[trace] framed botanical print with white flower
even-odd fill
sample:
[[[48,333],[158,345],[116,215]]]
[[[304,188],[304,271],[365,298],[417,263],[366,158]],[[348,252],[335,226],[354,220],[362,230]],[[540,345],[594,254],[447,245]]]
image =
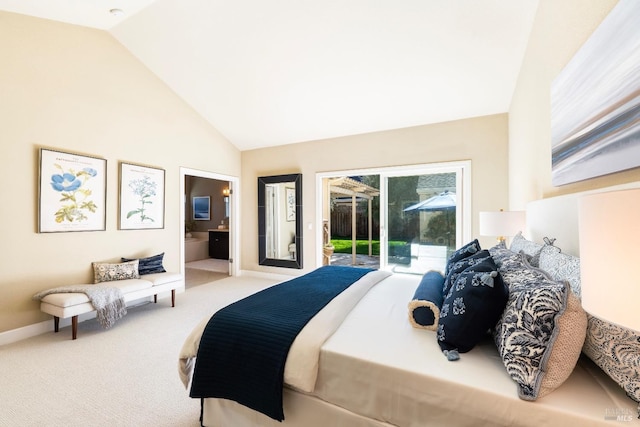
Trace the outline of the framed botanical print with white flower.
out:
[[[120,162],[120,184],[119,199],[120,203],[119,216],[119,229],[123,230],[146,229],[164,229],[164,205],[165,173],[164,169]]]
[[[106,227],[106,159],[42,148],[40,149],[39,182],[38,233],[84,231],[104,231]]]

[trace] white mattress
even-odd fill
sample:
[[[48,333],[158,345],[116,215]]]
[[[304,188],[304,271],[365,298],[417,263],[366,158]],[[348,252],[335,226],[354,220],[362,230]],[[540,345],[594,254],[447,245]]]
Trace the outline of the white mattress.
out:
[[[515,383],[508,376],[491,338],[468,353],[461,354],[460,361],[451,362],[442,354],[436,341],[435,332],[411,327],[409,323],[407,306],[419,282],[419,277],[395,275],[380,283],[369,292],[322,348],[320,359],[320,370],[315,394],[322,399],[356,413],[402,427],[419,426],[467,426],[490,425],[496,426],[605,425],[606,412],[624,407],[635,414],[635,405],[625,393],[588,360],[582,361],[565,385],[535,403],[518,399]]]
[[[491,339],[462,355],[459,361],[449,362],[439,349],[433,331],[412,328],[409,323],[407,306],[420,280],[420,276],[394,275],[377,284],[350,313],[340,327],[321,347],[319,377],[313,395],[286,390],[284,399],[285,421],[281,424],[235,403],[218,399],[207,399],[204,406],[204,425],[265,426],[319,426],[332,419],[330,425],[384,426],[389,425],[402,427],[421,426],[564,426],[568,425],[595,426],[612,425],[604,417],[616,412],[635,414],[636,405],[622,390],[588,360],[581,361],[571,377],[560,388],[535,403],[518,399],[515,383],[509,378]]]

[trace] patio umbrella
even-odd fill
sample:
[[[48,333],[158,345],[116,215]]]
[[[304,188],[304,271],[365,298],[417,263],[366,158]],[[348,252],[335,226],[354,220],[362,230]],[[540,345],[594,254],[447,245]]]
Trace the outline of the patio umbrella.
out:
[[[408,207],[404,209],[405,212],[416,211],[424,211],[428,212],[439,211],[443,211],[445,216],[447,233],[446,232],[447,246],[450,246],[450,223],[449,212],[456,210],[456,194],[446,191],[442,193]]]
[[[455,209],[456,205],[456,194],[446,191],[438,195],[430,198],[408,207],[404,209],[405,212],[414,210],[427,211],[450,210]]]

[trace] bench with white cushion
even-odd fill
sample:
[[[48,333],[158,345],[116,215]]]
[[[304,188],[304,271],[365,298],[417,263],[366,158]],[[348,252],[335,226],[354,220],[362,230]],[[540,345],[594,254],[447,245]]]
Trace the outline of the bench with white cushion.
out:
[[[157,304],[157,297],[159,293],[171,291],[171,306],[175,306],[175,290],[184,286],[184,276],[179,273],[164,272],[158,273],[146,274],[137,278],[112,281],[109,285],[120,289],[126,302],[132,301],[151,296],[155,297],[153,302]],[[54,331],[59,332],[59,319],[71,317],[72,325],[72,339],[76,340],[77,336],[78,315],[96,311],[85,293],[53,293],[42,298],[40,307],[41,311],[50,314],[54,317]]]

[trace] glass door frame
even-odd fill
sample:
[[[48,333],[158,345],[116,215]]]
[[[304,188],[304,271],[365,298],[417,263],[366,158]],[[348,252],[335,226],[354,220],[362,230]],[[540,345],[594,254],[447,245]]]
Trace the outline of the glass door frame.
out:
[[[324,208],[323,204],[325,197],[323,186],[323,179],[347,176],[376,175],[380,176],[380,257],[380,270],[389,269],[387,255],[388,239],[387,235],[388,223],[388,182],[387,178],[392,177],[456,172],[457,206],[461,207],[456,210],[456,224],[462,224],[456,227],[456,248],[471,240],[472,221],[471,196],[471,160],[457,161],[374,168],[346,170],[316,173],[316,256],[315,265],[318,267],[322,265],[323,217]]]

